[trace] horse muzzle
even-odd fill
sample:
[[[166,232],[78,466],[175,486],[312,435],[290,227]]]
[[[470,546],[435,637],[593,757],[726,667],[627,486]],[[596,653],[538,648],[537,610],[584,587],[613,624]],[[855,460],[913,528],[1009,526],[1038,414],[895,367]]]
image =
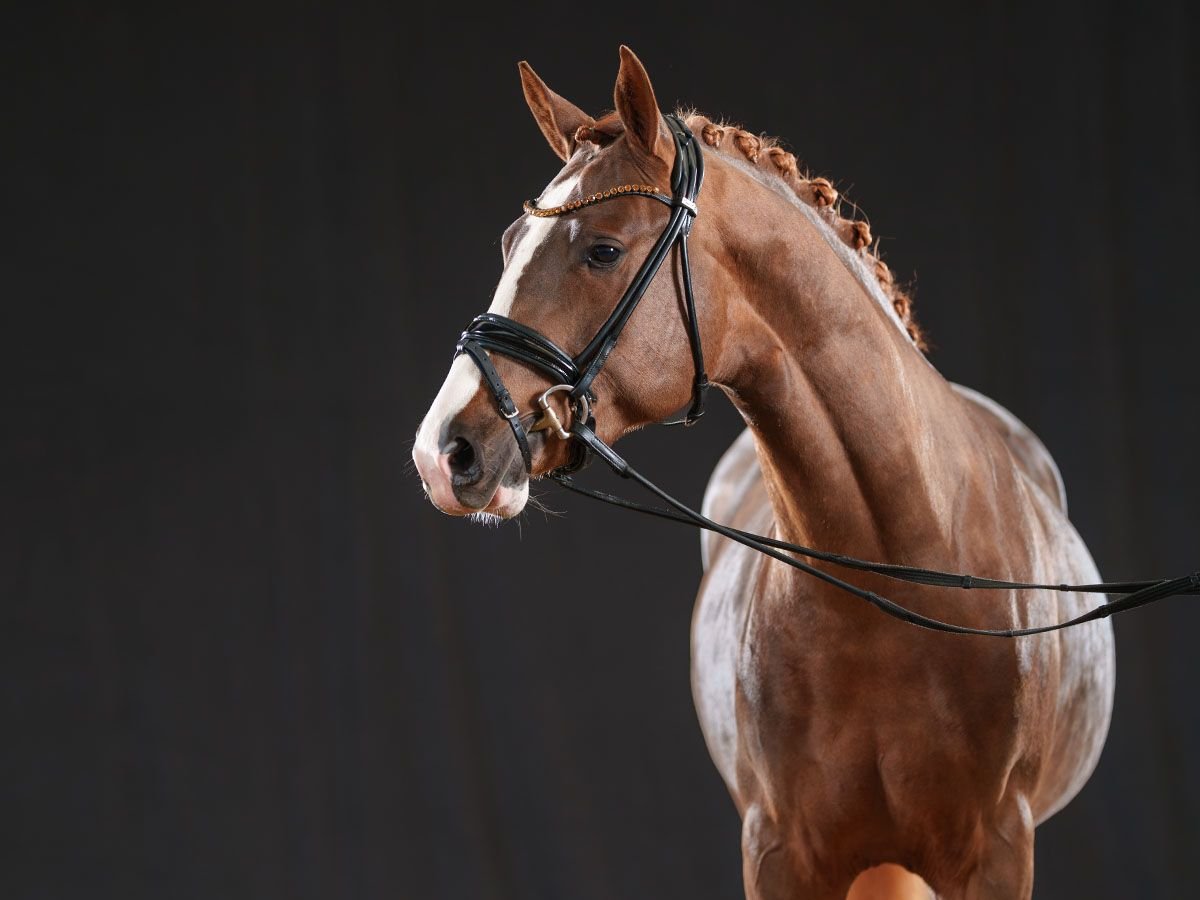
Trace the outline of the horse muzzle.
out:
[[[485,427],[472,427],[455,419],[440,425],[428,422],[423,423],[413,450],[413,459],[425,490],[431,501],[441,512],[456,516],[484,514],[504,519],[511,518],[522,511],[528,498],[528,478],[514,440],[502,422],[489,421]]]

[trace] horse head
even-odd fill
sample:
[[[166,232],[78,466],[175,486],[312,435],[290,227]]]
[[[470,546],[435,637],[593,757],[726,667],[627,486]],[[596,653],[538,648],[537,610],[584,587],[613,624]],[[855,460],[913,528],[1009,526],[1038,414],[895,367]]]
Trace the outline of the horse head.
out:
[[[669,201],[678,144],[658,106],[649,77],[636,55],[623,46],[614,92],[615,111],[597,120],[549,89],[526,63],[520,63],[521,84],[532,115],[551,148],[565,164],[535,202],[505,230],[502,241],[503,270],[488,313],[532,328],[570,356],[582,353],[602,330],[674,214],[655,199]],[[457,356],[417,435],[413,456],[429,497],[440,510],[453,515],[486,514],[506,519],[519,513],[527,502],[529,480],[569,464],[576,447],[553,428],[538,427],[537,402],[556,382],[544,370],[502,353],[490,353],[483,363],[464,354]],[[688,346],[720,316],[710,301],[697,310],[696,329],[690,335],[680,271],[668,257],[662,277],[652,279],[587,391],[597,435],[607,442],[676,411],[687,402],[697,382]],[[497,393],[480,371],[489,364],[512,399],[509,414],[520,423],[520,438],[497,408]],[[565,391],[546,400],[559,423],[582,413]],[[701,243],[691,260],[697,283],[710,282],[713,268]],[[528,461],[519,447],[522,438],[528,442]],[[618,203],[598,202],[624,195]]]

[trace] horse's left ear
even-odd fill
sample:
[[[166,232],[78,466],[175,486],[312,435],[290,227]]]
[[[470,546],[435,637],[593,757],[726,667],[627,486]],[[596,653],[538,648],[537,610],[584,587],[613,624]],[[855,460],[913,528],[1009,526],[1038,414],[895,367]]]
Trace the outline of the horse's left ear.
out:
[[[565,163],[576,147],[574,135],[581,126],[590,126],[594,124],[594,119],[565,99],[548,88],[526,61],[520,61],[519,68],[524,96],[537,124],[553,150]]]
[[[649,77],[642,63],[629,47],[620,45],[620,66],[614,91],[614,101],[616,109],[624,125],[627,137],[636,149],[651,156],[657,156],[660,144],[660,128],[662,119]]]

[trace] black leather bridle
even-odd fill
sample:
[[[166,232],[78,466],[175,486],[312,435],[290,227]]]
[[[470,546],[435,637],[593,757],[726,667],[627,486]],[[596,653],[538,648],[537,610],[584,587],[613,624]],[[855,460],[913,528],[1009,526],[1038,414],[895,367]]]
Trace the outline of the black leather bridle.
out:
[[[534,203],[525,203],[526,211],[533,216],[562,215],[588,205],[624,197],[649,197],[667,206],[671,212],[666,226],[614,309],[585,348],[573,357],[534,328],[491,312],[476,317],[459,338],[455,355],[466,354],[475,362],[498,403],[500,413],[511,426],[528,473],[533,467],[527,437],[514,401],[489,358],[488,351],[500,352],[547,373],[555,384],[539,400],[547,423],[562,437],[568,437],[547,399],[559,390],[569,394],[574,424],[583,423],[593,435],[592,405],[596,402],[591,387],[649,286],[674,247],[678,246],[683,280],[686,320],[695,373],[691,406],[681,421],[664,424],[692,424],[703,415],[704,399],[708,384],[695,306],[687,241],[697,210],[695,202],[704,177],[703,157],[693,134],[677,115],[666,116],[675,143],[676,153],[669,196],[645,185],[623,185],[549,211],[541,209]],[[587,454],[580,443],[571,463],[559,472],[574,471],[583,465]]]
[[[488,354],[497,351],[549,374],[554,385],[538,399],[544,415],[534,428],[550,428],[562,439],[577,439],[572,461],[548,475],[569,490],[616,506],[709,530],[742,544],[872,604],[890,616],[921,627],[945,633],[1011,638],[1046,633],[1106,617],[1174,595],[1200,594],[1200,572],[1171,579],[1074,585],[1016,582],[857,559],[730,528],[696,512],[640,474],[595,433],[593,383],[649,285],[675,246],[679,248],[686,322],[695,370],[692,403],[683,419],[662,424],[693,424],[703,413],[704,396],[708,388],[687,247],[704,173],[702,152],[690,130],[676,114],[665,117],[677,148],[669,196],[647,185],[625,185],[547,211],[527,202],[526,211],[533,216],[556,216],[617,197],[642,196],[660,201],[671,210],[668,223],[607,320],[584,349],[573,357],[534,328],[490,312],[476,317],[458,339],[455,355],[466,354],[475,362],[514,434],[527,472],[532,471],[532,457],[519,412]],[[1124,595],[1074,618],[1051,625],[1009,629],[981,629],[956,625],[918,614],[883,596],[843,580],[796,557],[816,560],[913,584],[964,589],[1033,590]],[[569,474],[584,465],[591,451],[622,477],[634,481],[664,501],[669,508],[648,506],[576,484]],[[569,429],[564,429],[548,398],[556,392],[568,393],[572,415]]]

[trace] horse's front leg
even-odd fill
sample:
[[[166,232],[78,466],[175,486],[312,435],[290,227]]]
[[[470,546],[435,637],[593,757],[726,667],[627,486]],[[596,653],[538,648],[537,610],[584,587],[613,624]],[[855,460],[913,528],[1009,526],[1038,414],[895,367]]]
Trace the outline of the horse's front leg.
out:
[[[897,865],[885,864],[864,871],[856,878],[845,900],[937,900],[935,894],[922,878]]]
[[[1005,798],[996,818],[986,827],[978,863],[968,873],[963,885],[945,889],[941,895],[947,900],[1028,900],[1032,897],[1034,870],[1034,822],[1032,813],[1023,795],[1017,794]]]
[[[783,828],[771,819],[761,805],[753,804],[747,808],[743,819],[742,842],[744,886],[747,900],[845,900],[849,883],[833,882],[814,871],[811,863],[785,835]]]

